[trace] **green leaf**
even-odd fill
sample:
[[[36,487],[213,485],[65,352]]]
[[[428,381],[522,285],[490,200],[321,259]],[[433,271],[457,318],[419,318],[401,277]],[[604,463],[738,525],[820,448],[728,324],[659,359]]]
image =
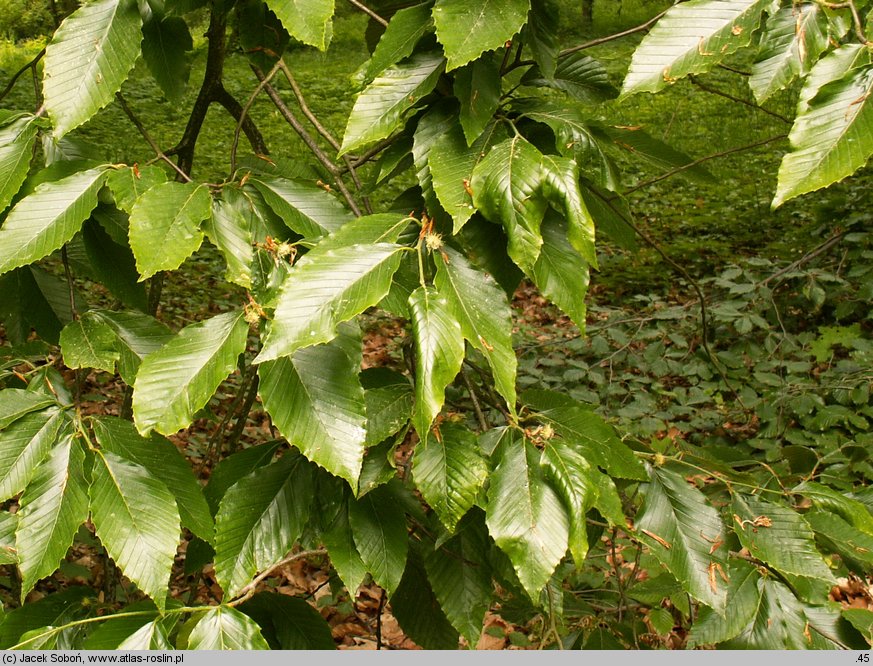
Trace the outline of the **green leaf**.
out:
[[[228,188],[224,191],[224,200],[214,199],[212,205],[212,214],[204,229],[210,241],[217,247],[224,257],[226,264],[225,279],[230,282],[248,288],[252,287],[251,265],[254,260],[253,240],[248,216],[249,202],[236,190]]]
[[[166,172],[158,166],[152,165],[125,167],[118,169],[113,169],[108,172],[106,183],[118,208],[130,214],[137,199],[144,193],[155,186],[167,182]]]
[[[141,437],[131,422],[114,417],[104,416],[93,420],[92,425],[97,441],[102,448],[144,468],[155,478],[161,480],[175,497],[178,507],[182,525],[204,540],[211,543],[213,535],[213,525],[212,516],[200,486],[192,472],[191,466],[175,445],[165,438],[152,433],[148,438]]]
[[[28,414],[18,419],[0,433],[0,501],[8,500],[22,491],[29,483],[37,468],[58,440],[66,434],[69,424],[66,413],[59,409],[52,407],[45,410]]]
[[[761,594],[758,588],[758,582],[761,576],[755,567],[749,563],[741,560],[733,560],[725,573],[728,578],[727,599],[723,614],[718,613],[707,606],[701,606],[691,629],[689,647],[693,647],[721,643],[736,637],[754,620],[761,598]]]
[[[282,443],[279,440],[253,446],[233,454],[220,461],[213,469],[208,482],[203,492],[212,515],[216,515],[221,500],[229,489],[242,478],[271,462],[276,452]]]
[[[24,115],[0,124],[0,212],[4,211],[19,190],[27,175],[32,155],[33,144],[37,134],[37,125],[33,116]]]
[[[331,341],[337,334],[337,326],[376,304],[388,293],[393,275],[399,262],[398,246],[386,242],[370,245],[353,245],[322,251],[314,250],[299,260],[290,271],[279,296],[274,318],[267,333],[262,350],[255,360],[259,363],[290,355],[301,348]]]
[[[251,618],[237,610],[227,606],[218,606],[205,612],[194,627],[189,636],[186,650],[268,650],[269,647],[258,626]]]
[[[334,519],[322,533],[322,539],[328,551],[332,564],[351,595],[354,596],[366,576],[368,567],[363,561],[356,547],[349,516],[349,503],[355,500],[348,499],[343,501]]]
[[[118,365],[119,374],[128,385],[133,385],[142,359],[161,348],[174,337],[171,331],[163,324],[149,315],[137,312],[132,312],[101,310],[92,310],[86,313],[86,318],[94,317],[112,329],[116,336],[116,343],[121,355]]]
[[[95,451],[90,490],[91,518],[100,541],[127,577],[149,596],[162,611],[165,607],[170,576],[180,535],[180,520],[175,498],[163,482],[155,477],[144,467],[123,459],[110,451]]]
[[[21,389],[5,389],[0,392],[0,430],[4,429],[17,420],[30,413],[55,404],[54,399],[42,393]]]
[[[752,68],[749,84],[759,104],[763,102],[778,90],[782,90],[798,75],[805,75],[828,45],[827,25],[823,10],[815,3],[799,3],[790,7],[784,7],[767,21],[760,52]]]
[[[526,22],[530,6],[530,0],[436,0],[433,13],[437,36],[444,48],[448,59],[447,70],[463,66],[479,57],[485,51],[498,49],[514,37]]]
[[[849,569],[865,571],[873,567],[873,537],[855,527],[844,519],[829,512],[813,510],[805,514],[804,518],[816,534],[818,540],[823,543],[823,552],[833,551],[839,554]]]
[[[290,35],[276,16],[262,0],[244,0],[235,4],[237,19],[235,25],[238,31],[240,45],[247,58],[264,72],[268,72],[275,64],[278,58],[284,54],[290,43]]]
[[[560,49],[558,38],[560,20],[559,5],[551,0],[533,0],[527,22],[521,34],[525,49],[529,51],[539,70],[548,78],[553,78],[555,71]]]
[[[19,524],[16,536],[16,546],[21,574],[21,595],[22,601],[39,580],[54,573],[67,552],[79,527],[88,517],[88,485],[84,475],[83,465],[85,456],[80,445],[68,434],[51,452],[46,459],[36,470],[33,477],[21,497],[18,514]]]
[[[59,249],[75,235],[97,204],[97,194],[105,177],[105,168],[95,168],[75,173],[57,181],[41,183],[35,191],[18,202],[10,211],[0,230],[0,274],[36,261]]]
[[[82,238],[86,253],[96,281],[104,285],[125,305],[145,312],[148,308],[148,301],[145,285],[140,283],[133,255],[127,244],[118,245],[97,221],[92,218],[85,222],[82,232]]]
[[[254,471],[233,485],[222,498],[215,524],[215,565],[216,577],[228,600],[238,595],[257,573],[266,570],[286,556],[301,534],[310,517],[309,509],[313,494],[313,469],[298,455],[286,453],[279,461]]]
[[[406,376],[392,371],[382,372],[383,368],[367,370],[360,376],[365,389],[365,399],[367,419],[367,432],[366,445],[371,446],[378,444],[404,427],[410,419],[414,408],[414,390]],[[380,375],[378,383],[372,379],[375,374]]]
[[[808,111],[809,103],[816,95],[822,86],[842,78],[849,71],[857,67],[870,64],[871,60],[870,50],[860,44],[845,44],[840,47],[829,52],[814,65],[803,82],[797,106],[797,115],[802,115]]]
[[[110,103],[133,67],[140,51],[140,43],[142,39],[140,14],[136,3],[131,0],[95,0],[85,4],[66,18],[55,33],[46,50],[43,87],[46,109],[53,123],[55,138],[59,138],[85,122],[103,107]]]
[[[598,496],[598,485],[592,479],[593,474],[599,474],[578,451],[564,440],[556,438],[547,441],[542,453],[541,463],[545,470],[546,475],[553,483],[565,505],[569,519],[569,548],[578,568],[584,562],[589,546],[587,534],[586,514],[594,504]]]
[[[361,498],[349,500],[349,522],[356,547],[364,564],[377,584],[384,588],[392,596],[400,582],[405,567],[408,545],[406,521],[403,509],[391,492],[390,485],[384,485],[376,488]]]
[[[476,166],[471,181],[474,205],[483,215],[492,221],[503,225],[509,238],[508,251],[514,262],[527,272],[531,270],[539,254],[542,243],[540,227],[547,205],[540,191],[543,180],[542,154],[529,142],[517,135],[493,147],[483,160]]]
[[[822,86],[814,98],[810,100],[806,111],[797,116],[789,136],[791,151],[784,156],[779,169],[776,193],[772,205],[776,207],[794,197],[823,188],[851,174],[866,163],[873,150],[873,104],[870,99],[873,88],[873,64],[850,69],[842,78]]]
[[[438,220],[442,215],[440,202],[435,193],[429,158],[432,151],[444,135],[455,130],[458,126],[457,115],[453,104],[447,101],[433,105],[422,114],[418,121],[414,131],[412,151],[413,163],[416,178],[421,192],[411,192],[416,207],[421,206],[418,200],[423,199],[424,210],[428,211],[433,219]]]
[[[438,52],[413,54],[410,58],[388,68],[360,93],[356,100],[346,126],[340,153],[342,155],[388,137],[405,123],[405,114],[422,98],[433,90],[444,68],[445,58]]]
[[[690,74],[706,72],[719,63],[727,56],[748,45],[760,23],[763,11],[773,11],[777,3],[773,0],[693,0],[672,6],[644,38],[635,51],[622,90],[623,96],[639,92],[656,92],[676,80]]]
[[[415,6],[402,8],[395,12],[388,23],[363,71],[363,80],[368,82],[381,73],[387,68],[412,54],[415,46],[424,35],[433,30],[433,22],[431,16],[431,8],[427,3]]]
[[[143,34],[142,51],[145,62],[165,96],[172,101],[178,101],[183,97],[188,81],[190,70],[190,59],[187,54],[193,50],[193,41],[186,22],[183,18],[176,16],[165,16],[159,17],[153,13],[150,20],[146,21],[142,29]]]
[[[611,148],[613,153],[648,163],[660,170],[668,171],[681,168],[680,175],[694,182],[712,184],[717,181],[705,168],[698,164],[694,164],[695,160],[686,154],[655,138],[637,126],[624,126],[598,125],[595,133],[605,147]],[[618,195],[610,195],[614,198]]]
[[[355,218],[352,213],[335,197],[317,186],[305,182],[276,177],[255,179],[250,181],[261,194],[268,205],[283,221],[289,228],[307,238],[315,239],[335,231]]]
[[[137,267],[143,279],[165,270],[175,270],[194,252],[200,247],[204,236],[199,224],[211,216],[211,198],[207,187],[193,183],[167,182],[154,186],[139,197],[134,204],[130,216],[130,246],[136,259]]]
[[[458,633],[448,620],[438,604],[421,561],[417,554],[413,551],[409,555],[403,575],[397,590],[391,597],[391,606],[392,612],[403,630],[416,644],[426,650],[458,649]]]
[[[414,423],[420,439],[425,442],[431,424],[440,412],[444,403],[446,387],[453,382],[460,370],[464,357],[464,340],[459,322],[450,314],[447,300],[433,287],[420,287],[409,297],[409,305],[416,350],[415,392],[416,396]]]
[[[490,571],[487,556],[489,545],[488,535],[481,510],[468,514],[458,525],[456,534],[426,557],[425,564],[429,581],[442,609],[452,624],[466,639],[470,646],[476,646],[482,630],[485,614],[490,608],[493,595]]]
[[[364,392],[358,378],[361,362],[361,338],[356,326],[342,324],[339,337],[329,343],[300,349],[290,356],[259,365],[259,390],[264,406],[281,434],[308,458],[333,474],[347,480],[353,488],[357,487],[365,447],[366,433],[365,429],[366,415]]]
[[[158,618],[158,610],[150,600],[143,600],[126,606],[123,612],[137,612],[147,611],[142,615],[116,617],[109,615],[104,616],[105,620],[90,632],[82,645],[82,649],[95,650],[115,650],[127,639],[143,627]]]
[[[119,353],[115,346],[115,336],[113,331],[105,324],[93,318],[81,318],[70,323],[61,331],[60,343],[65,365],[70,368],[93,368],[113,373],[115,369],[115,363],[119,358]]]
[[[597,267],[597,259],[594,244],[595,229],[593,220],[587,210],[580,189],[578,168],[575,160],[546,154],[542,159],[543,173],[543,194],[564,216],[567,222],[567,237],[571,246],[592,266]]]
[[[530,70],[522,77],[521,83],[525,85],[547,87],[567,93],[571,98],[585,102],[600,102],[616,97],[619,92],[610,84],[609,76],[604,66],[598,61],[580,52],[576,52],[563,57],[558,60],[554,73],[550,76],[544,76],[538,66]]]
[[[652,467],[650,471],[650,480],[642,509],[635,518],[635,530],[640,539],[646,543],[657,558],[676,578],[690,595],[720,613],[724,611],[727,597],[725,585],[719,574],[726,571],[724,526],[718,513],[707,501],[704,495],[677,473],[666,469]]]
[[[517,362],[511,340],[511,313],[505,294],[490,276],[473,268],[463,255],[446,246],[440,254],[441,260],[436,261],[437,271],[434,281],[439,293],[446,298],[450,314],[460,323],[463,336],[486,357],[492,370],[497,390],[505,399],[510,410],[514,411],[516,399],[515,382]]]
[[[239,607],[241,611],[253,619],[261,627],[261,632],[273,650],[336,650],[330,627],[314,607],[301,598],[288,596],[284,594],[264,592],[257,594]]]
[[[266,0],[268,7],[275,13],[291,36],[306,44],[313,46],[323,51],[327,49],[332,35],[331,19],[334,13],[334,0]]]
[[[172,648],[163,628],[161,620],[155,619],[143,625],[119,644],[115,649],[122,650],[171,650]]]
[[[456,72],[453,90],[460,103],[460,119],[467,145],[472,145],[491,122],[492,118],[500,103],[501,89],[501,80],[498,62],[495,57],[486,57],[474,61]]]
[[[815,546],[813,532],[803,518],[795,511],[784,505],[762,500],[749,495],[737,494],[733,495],[732,508],[734,522],[733,527],[743,546],[747,548],[752,556],[768,564],[778,571],[794,575],[815,578],[833,582],[834,578]]]
[[[586,324],[586,312],[585,297],[589,281],[589,265],[567,240],[566,225],[563,221],[552,216],[547,216],[542,226],[543,247],[533,269],[533,279],[540,292],[569,316],[583,332]]]
[[[0,629],[0,649],[7,649],[18,643],[22,635],[34,629],[49,626],[62,626],[73,620],[79,619],[90,612],[96,599],[92,598],[95,592],[88,586],[72,586],[62,591],[48,595],[35,602],[28,603],[5,614]]]
[[[453,233],[457,234],[475,212],[470,186],[474,170],[495,140],[503,136],[501,125],[496,123],[482,131],[472,145],[468,147],[461,130],[458,126],[453,126],[451,130],[442,134],[429,151],[427,160],[432,180],[432,187],[441,205],[453,220]]]
[[[802,605],[786,586],[777,580],[757,575],[758,600],[752,620],[738,636],[725,642],[720,646],[726,649],[743,650],[747,649],[766,650],[809,649],[809,645],[807,624]]]
[[[413,460],[413,475],[417,488],[448,530],[452,533],[461,519],[474,504],[488,475],[488,465],[479,448],[475,434],[463,426],[445,422],[432,436],[423,437],[415,449]]]
[[[248,327],[241,312],[228,312],[186,327],[162,348],[144,359],[137,374],[134,386],[133,409],[137,429],[144,435],[154,429],[163,434],[173,434],[191,423],[196,412],[205,406],[223,380],[236,368],[238,356],[245,350]]]
[[[535,600],[551,577],[556,567],[564,556],[568,546],[569,524],[568,516],[557,494],[547,482],[539,463],[539,452],[525,441],[512,440],[507,442],[498,453],[499,457],[497,466],[491,475],[486,512],[488,529],[498,547],[509,557],[522,585],[529,596]]]
[[[837,514],[858,529],[873,537],[873,516],[863,503],[848,497],[842,493],[816,482],[806,481],[792,490],[808,498],[817,506]]]
[[[851,623],[853,627],[861,633],[870,645],[873,645],[873,611],[867,609],[855,608],[851,608],[842,610],[843,617]]]

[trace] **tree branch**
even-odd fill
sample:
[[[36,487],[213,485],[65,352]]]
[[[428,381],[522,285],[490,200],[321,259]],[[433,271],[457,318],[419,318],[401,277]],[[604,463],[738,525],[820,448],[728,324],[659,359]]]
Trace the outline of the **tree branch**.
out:
[[[116,97],[117,101],[128,118],[137,129],[159,159],[163,161],[173,168],[181,178],[187,182],[191,182],[191,178],[175,163],[163,152],[148,132],[142,123],[129,106],[121,92],[117,92]]]
[[[240,595],[227,605],[234,607],[240,605],[249,599],[254,595],[259,584],[272,575],[275,571],[284,566],[297,560],[313,556],[327,555],[327,550],[322,548],[313,550],[303,551],[289,555],[273,565],[257,576],[247,585],[240,590]]]
[[[33,59],[23,66],[17,71],[13,75],[1,93],[0,91],[0,101],[2,101],[11,91],[18,79],[29,69],[35,66],[45,54],[46,50],[44,47]]]
[[[749,101],[729,94],[704,84],[694,75],[690,75],[689,79],[691,83],[703,90],[710,93],[744,105],[767,114],[778,119],[787,124],[792,124],[793,121],[778,113]]]
[[[573,53],[606,43],[640,32],[646,31],[668,12],[666,9],[644,23],[621,32],[595,39],[579,45],[565,49],[559,53],[559,57],[564,57]]]
[[[374,11],[357,0],[348,0],[349,3],[361,11],[369,16],[374,20],[379,23],[383,26],[387,27],[388,21],[383,18]]]
[[[236,157],[239,141],[239,137],[242,130],[243,122],[247,116],[250,109],[259,94],[275,75],[279,70],[279,63],[277,62],[266,76],[261,80],[256,88],[252,93],[246,103],[242,108],[235,130],[230,155],[230,163],[231,177],[236,171]]]

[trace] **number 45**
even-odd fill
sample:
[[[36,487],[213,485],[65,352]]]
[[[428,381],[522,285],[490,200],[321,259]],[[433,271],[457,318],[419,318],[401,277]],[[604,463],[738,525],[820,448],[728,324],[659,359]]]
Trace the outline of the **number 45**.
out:
[[[860,663],[869,663],[870,661],[870,657],[869,653],[863,653],[858,655],[856,661]]]

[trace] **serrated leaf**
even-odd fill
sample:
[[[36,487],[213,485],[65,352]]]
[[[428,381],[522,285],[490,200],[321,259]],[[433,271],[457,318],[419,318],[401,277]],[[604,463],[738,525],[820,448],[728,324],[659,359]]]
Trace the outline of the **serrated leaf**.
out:
[[[188,637],[187,650],[268,650],[269,646],[261,633],[259,626],[250,618],[236,609],[226,606],[218,606],[205,612],[203,616],[199,619]]]
[[[348,119],[340,152],[341,155],[388,137],[405,123],[404,116],[418,101],[433,90],[444,68],[445,58],[438,52],[420,53],[386,69],[368,86],[358,96]]]
[[[250,181],[261,194],[267,204],[283,221],[289,228],[307,238],[315,239],[335,231],[355,218],[352,214],[337,198],[315,185],[300,181],[277,177],[253,179]]]
[[[500,103],[501,89],[501,79],[498,61],[493,57],[485,57],[474,61],[455,73],[453,90],[460,104],[460,119],[467,145],[472,145],[489,124]]]
[[[120,358],[115,346],[115,334],[107,325],[93,318],[83,318],[74,321],[63,328],[60,337],[60,343],[65,365],[70,368],[93,368],[113,373],[115,369],[115,362]]]
[[[109,170],[106,183],[112,193],[114,201],[118,208],[130,214],[137,199],[145,192],[157,185],[167,182],[166,172],[158,166],[152,165],[135,166]]]
[[[153,13],[150,20],[146,21],[142,28],[143,37],[142,48],[143,59],[166,97],[172,101],[180,100],[185,93],[191,65],[188,53],[193,50],[193,41],[187,24],[183,18],[176,16],[159,16]]]
[[[844,609],[842,613],[846,620],[859,632],[864,636],[869,645],[873,645],[873,611],[866,609],[854,608]]]
[[[592,266],[597,267],[597,259],[594,244],[595,229],[593,220],[586,207],[580,189],[578,167],[574,159],[548,155],[542,157],[543,179],[542,194],[562,213],[567,223],[567,238],[571,246]]]
[[[814,98],[809,101],[807,110],[796,117],[789,136],[791,151],[784,156],[779,169],[776,193],[772,205],[776,207],[794,197],[823,188],[853,173],[866,163],[873,150],[873,104],[870,99],[873,88],[873,64],[850,69],[842,78],[822,86]]]
[[[539,254],[542,243],[540,227],[547,205],[540,192],[543,181],[542,155],[531,143],[517,135],[493,147],[475,169],[470,184],[472,188],[474,206],[489,220],[503,225],[509,239],[508,251],[514,262],[527,272],[531,270]]]
[[[6,122],[0,125],[0,213],[8,206],[26,178],[32,155],[33,144],[37,134],[37,125],[34,121],[35,117],[28,115],[24,115]]]
[[[286,454],[277,462],[254,471],[239,481],[226,492],[220,504],[215,523],[215,565],[216,577],[228,600],[237,596],[258,572],[264,571],[287,555],[301,534],[310,517],[309,508],[312,500],[313,480],[312,469],[300,455]]]
[[[447,301],[434,287],[420,287],[409,297],[409,305],[416,350],[416,370],[415,374],[416,396],[414,424],[420,440],[426,441],[431,423],[441,411],[444,401],[446,387],[453,382],[460,370],[464,357],[464,340],[459,322],[450,315]]]
[[[381,73],[387,68],[412,54],[415,46],[424,35],[433,30],[433,22],[431,16],[431,8],[427,3],[415,6],[402,8],[395,12],[388,23],[363,71],[363,80],[368,82]]]
[[[533,268],[533,279],[540,292],[570,317],[580,330],[584,330],[586,323],[586,311],[585,300],[589,279],[589,265],[567,240],[566,225],[561,220],[548,216],[541,227],[543,242],[540,254]]]
[[[550,0],[533,0],[527,23],[522,32],[522,39],[525,47],[530,53],[540,71],[548,78],[553,77],[559,53],[558,33],[560,25],[560,18],[558,5]]]
[[[433,189],[441,205],[453,220],[453,233],[457,234],[475,212],[470,186],[474,170],[495,140],[503,136],[500,124],[495,123],[480,133],[478,137],[469,148],[459,127],[455,126],[447,132],[443,133],[430,150],[427,158]]]
[[[217,513],[220,502],[230,487],[247,475],[271,462],[281,444],[279,440],[253,446],[233,454],[222,460],[215,466],[204,490],[204,495],[213,515]]]
[[[805,481],[792,490],[808,498],[817,506],[837,514],[858,529],[873,537],[873,516],[864,504],[822,484],[810,481]]]
[[[398,587],[405,567],[408,545],[406,519],[403,509],[391,492],[390,486],[379,486],[361,498],[349,500],[349,522],[356,547],[364,564],[376,583],[385,589],[391,596]]]
[[[248,288],[252,287],[251,265],[254,260],[253,240],[248,216],[249,202],[235,190],[225,189],[223,200],[214,199],[212,206],[212,214],[205,226],[204,231],[211,242],[217,247],[224,257],[226,264],[225,279],[232,283]]]
[[[813,533],[809,526],[797,512],[784,505],[763,500],[747,495],[734,494],[731,507],[733,514],[733,528],[742,543],[752,555],[779,571],[794,575],[815,578],[833,582],[834,578],[815,546]]]
[[[239,607],[241,611],[253,619],[260,626],[262,634],[273,649],[280,650],[330,650],[337,649],[332,637],[331,628],[315,608],[302,598],[288,596],[284,594],[264,592],[257,594]]]
[[[265,72],[269,71],[275,64],[278,58],[284,54],[290,44],[290,35],[276,16],[262,0],[244,0],[235,4],[239,42],[248,59]]]
[[[644,38],[635,51],[622,90],[622,96],[638,92],[656,92],[672,82],[689,74],[706,72],[732,53],[749,44],[765,10],[772,11],[777,3],[772,0],[693,0],[672,6]]]
[[[131,0],[94,0],[85,4],[66,18],[55,33],[46,50],[43,88],[46,108],[54,126],[54,137],[59,138],[89,119],[100,109],[110,103],[133,67],[140,51],[140,43],[142,39],[140,14],[136,3]]]
[[[331,562],[350,594],[356,595],[358,589],[366,576],[368,567],[363,561],[357,549],[349,519],[349,502],[355,500],[344,500],[339,510],[331,523],[322,533],[322,539],[330,557]]]
[[[95,318],[109,326],[115,333],[117,346],[120,352],[118,367],[119,373],[124,381],[129,385],[133,385],[142,359],[161,348],[175,336],[164,324],[145,313],[102,310],[90,310],[85,316]]]
[[[114,417],[105,416],[93,419],[92,424],[95,436],[102,449],[112,452],[120,457],[143,467],[154,477],[161,480],[175,497],[178,507],[182,525],[207,542],[212,541],[213,533],[212,517],[201,488],[193,474],[190,465],[177,448],[168,440],[153,433],[147,438],[141,437],[131,422]]]
[[[619,91],[610,83],[609,76],[604,66],[598,61],[591,57],[579,52],[575,52],[563,57],[558,60],[556,68],[551,76],[546,76],[536,67],[528,71],[522,78],[521,83],[525,85],[547,87],[567,93],[571,98],[585,102],[601,102],[617,96]]]
[[[148,301],[145,285],[139,282],[139,275],[136,270],[135,260],[127,244],[118,245],[97,221],[92,218],[86,221],[82,231],[82,241],[95,279],[108,288],[111,293],[125,305],[145,312],[148,308]]]
[[[125,607],[121,617],[115,617],[111,614],[104,616],[104,621],[90,632],[82,645],[82,649],[93,650],[114,650],[139,629],[158,618],[158,610],[150,600],[135,602]],[[142,615],[125,616],[124,613],[131,612],[137,613],[145,611]]]
[[[171,650],[172,648],[164,630],[160,619],[156,619],[148,622],[122,641],[115,649],[122,650]]]
[[[137,267],[143,279],[165,270],[175,270],[194,252],[200,247],[204,236],[199,224],[211,216],[211,198],[208,190],[205,186],[192,183],[167,182],[156,185],[140,196],[134,204],[130,215],[129,228],[130,246],[136,259]]]
[[[811,637],[803,611],[803,606],[785,585],[777,580],[757,575],[758,600],[752,620],[739,635],[725,642],[720,646],[726,649],[780,650],[795,649],[809,649]]]
[[[706,606],[700,607],[689,637],[690,647],[720,643],[736,637],[753,621],[761,599],[761,593],[757,585],[761,576],[755,567],[749,563],[741,560],[733,560],[725,573],[728,578],[727,601],[722,615]]]
[[[589,548],[587,533],[586,513],[594,505],[598,495],[598,484],[591,478],[595,474],[599,474],[578,451],[562,439],[555,438],[548,441],[542,453],[541,463],[565,504],[569,518],[569,548],[578,568],[582,566]]]
[[[708,502],[703,494],[675,472],[662,468],[650,468],[650,481],[643,506],[635,521],[635,530],[639,538],[649,546],[656,557],[676,578],[690,595],[720,613],[724,611],[727,596],[725,583],[719,573],[726,571],[724,526],[718,513]]]
[[[749,84],[759,105],[777,91],[785,88],[797,76],[806,74],[828,45],[828,30],[823,10],[815,3],[799,3],[790,7],[785,7],[768,19],[763,37],[759,55],[752,68]]]
[[[425,566],[432,589],[449,621],[466,639],[470,646],[476,646],[482,630],[485,614],[490,607],[493,595],[490,572],[487,555],[489,545],[488,536],[481,511],[469,514],[459,523],[456,534],[425,558]]]
[[[90,491],[91,519],[101,543],[126,576],[153,600],[159,609],[164,610],[171,571],[180,537],[180,520],[175,498],[163,483],[141,466],[123,459],[110,451],[95,452]]]
[[[507,238],[502,228],[487,221],[481,215],[474,215],[464,226],[459,235],[455,237],[465,254],[473,264],[492,276],[508,298],[512,298],[524,274],[510,258],[506,252]]]
[[[439,427],[439,432],[422,439],[416,447],[413,459],[413,476],[416,486],[424,498],[450,532],[454,531],[458,523],[474,504],[488,475],[488,465],[479,448],[475,434],[464,426],[447,423]]]
[[[361,379],[365,389],[365,399],[367,419],[367,433],[366,444],[372,447],[399,431],[410,420],[414,407],[414,390],[406,376],[390,371],[380,378],[378,383],[369,381],[375,373],[382,374],[380,369],[371,369],[362,373]]]
[[[189,425],[197,411],[205,406],[222,381],[236,368],[238,356],[245,350],[248,327],[241,312],[228,312],[186,327],[164,346],[144,359],[136,376],[133,398],[133,411],[137,429],[144,435],[155,429],[162,434],[172,434]]]
[[[331,341],[337,334],[337,326],[376,304],[388,293],[393,275],[399,262],[398,246],[386,242],[370,245],[352,245],[319,252],[315,249],[304,257],[290,270],[278,299],[274,317],[256,362],[260,363],[290,355],[301,348]]]
[[[423,207],[436,219],[440,218],[442,212],[439,200],[435,194],[429,158],[433,149],[445,134],[454,130],[457,125],[457,119],[453,103],[444,102],[433,105],[422,114],[417,123],[413,137],[412,155],[415,175],[421,192],[413,192],[416,207],[421,207],[419,200],[423,199]]]
[[[823,543],[823,549],[829,549],[839,554],[849,569],[856,570],[860,564],[861,571],[865,571],[873,567],[873,537],[857,528],[840,517],[829,512],[813,510],[805,514],[804,518],[814,531],[819,541]]]
[[[21,574],[21,594],[22,600],[30,592],[39,580],[54,573],[67,552],[79,527],[88,517],[88,485],[83,472],[84,454],[80,446],[68,433],[37,469],[20,499],[19,523],[16,535],[16,546]]]
[[[36,261],[59,249],[75,235],[97,204],[97,193],[102,185],[105,175],[105,169],[101,167],[78,172],[54,182],[46,182],[39,185],[34,192],[20,200],[10,211],[0,230],[0,274]]]
[[[21,389],[5,389],[0,392],[0,430],[4,429],[17,420],[30,413],[52,405],[56,402],[53,398],[42,393]]]
[[[358,377],[361,361],[361,333],[354,325],[340,325],[340,335],[330,343],[299,349],[291,356],[264,363],[259,366],[259,393],[266,409],[281,434],[308,458],[336,476],[346,479],[353,488],[357,487],[365,447],[366,433],[365,429],[366,415],[364,392]]]
[[[464,65],[478,58],[483,52],[499,48],[514,37],[526,22],[530,6],[530,0],[437,0],[433,10],[433,16],[436,27],[437,38],[444,47],[448,60],[447,70],[451,70]]]
[[[450,623],[437,602],[420,558],[413,550],[409,555],[403,575],[397,590],[391,597],[391,609],[402,630],[418,645],[426,650],[458,649],[458,633]]]
[[[857,67],[870,64],[871,60],[870,50],[860,44],[845,44],[829,53],[816,62],[803,82],[800,93],[797,108],[797,115],[803,115],[808,109],[810,100],[814,98],[822,86],[842,78],[849,71]]]
[[[516,399],[515,382],[517,362],[511,341],[511,314],[505,294],[491,277],[473,268],[463,255],[446,246],[436,262],[437,270],[434,282],[441,295],[446,298],[450,312],[460,324],[464,337],[486,357],[492,370],[497,390],[505,399],[510,410],[514,411]]]
[[[25,489],[37,468],[69,426],[66,414],[58,408],[51,407],[42,411],[28,414],[18,419],[0,433],[0,501],[4,501],[16,495]]]
[[[549,580],[567,550],[569,531],[568,515],[558,496],[546,480],[539,463],[539,452],[525,441],[508,441],[499,453],[500,457],[497,466],[490,476],[486,517],[489,532],[500,549],[509,557],[523,587],[532,600],[538,598],[539,593]]]
[[[266,0],[268,7],[275,13],[291,36],[306,44],[313,46],[323,51],[327,49],[332,34],[331,19],[334,13],[334,0]]]
[[[88,586],[72,586],[62,591],[48,595],[32,603],[28,603],[5,614],[3,622],[0,626],[0,649],[7,649],[18,643],[23,634],[40,627],[53,626],[60,627],[89,613],[96,599],[92,598],[95,592]],[[72,648],[67,642],[63,647]]]

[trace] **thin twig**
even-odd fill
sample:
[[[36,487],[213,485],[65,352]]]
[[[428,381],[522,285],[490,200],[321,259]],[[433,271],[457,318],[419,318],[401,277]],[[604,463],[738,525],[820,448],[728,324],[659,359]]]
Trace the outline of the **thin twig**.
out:
[[[388,21],[383,18],[374,11],[357,0],[348,0],[350,4],[351,4],[369,16],[374,20],[379,23],[383,26],[388,27]]]
[[[280,60],[273,67],[267,75],[259,83],[246,102],[243,107],[236,125],[230,155],[231,176],[236,172],[236,156],[238,148],[240,134],[241,134],[244,122],[256,98],[279,70]]]
[[[852,0],[846,0],[848,1],[837,3],[821,2],[824,6],[830,9],[842,9],[849,8],[853,17],[853,24],[856,35],[862,44],[868,46],[872,43],[867,38],[864,32],[864,26],[856,6]]]
[[[127,103],[121,92],[116,92],[116,98],[127,117],[137,129],[159,159],[165,162],[169,165],[187,182],[191,182],[192,179],[174,162],[163,152],[151,136],[145,127]]]
[[[482,431],[484,432],[488,430],[488,424],[483,413],[473,385],[467,372],[462,365],[461,370],[461,375],[470,395],[476,417]]]
[[[258,575],[247,585],[240,590],[240,595],[227,605],[234,607],[243,603],[252,597],[256,592],[258,585],[272,575],[280,568],[295,561],[309,557],[327,555],[327,550],[323,548],[319,548],[313,550],[303,551],[289,555],[273,565]]]
[[[622,193],[622,196],[626,196],[638,190],[671,177],[708,161],[752,149],[780,140],[787,138],[787,135],[781,134],[763,140],[711,154],[692,161],[686,164],[677,167],[655,177],[637,184]],[[615,199],[617,195],[611,198]]]
[[[664,10],[644,23],[621,32],[595,39],[579,45],[565,49],[559,53],[559,57],[564,57],[573,53],[606,43],[640,32],[646,31],[670,10]]]
[[[386,594],[384,589],[381,589],[381,591],[377,613],[376,620],[376,650],[382,650],[382,616],[386,600]]]
[[[29,69],[35,66],[45,54],[46,50],[44,47],[34,58],[23,66],[14,74],[0,94],[0,101],[2,101],[11,91],[18,79]]]
[[[778,119],[787,124],[792,124],[792,120],[778,113],[756,104],[748,100],[735,96],[702,83],[697,77],[690,75],[689,78],[690,82],[699,88],[704,91],[744,105]]]
[[[775,280],[807,263],[828,250],[834,245],[840,242],[846,233],[842,231],[827,239],[812,250],[791,264],[765,278],[756,284],[756,288],[767,285],[771,281]]]

